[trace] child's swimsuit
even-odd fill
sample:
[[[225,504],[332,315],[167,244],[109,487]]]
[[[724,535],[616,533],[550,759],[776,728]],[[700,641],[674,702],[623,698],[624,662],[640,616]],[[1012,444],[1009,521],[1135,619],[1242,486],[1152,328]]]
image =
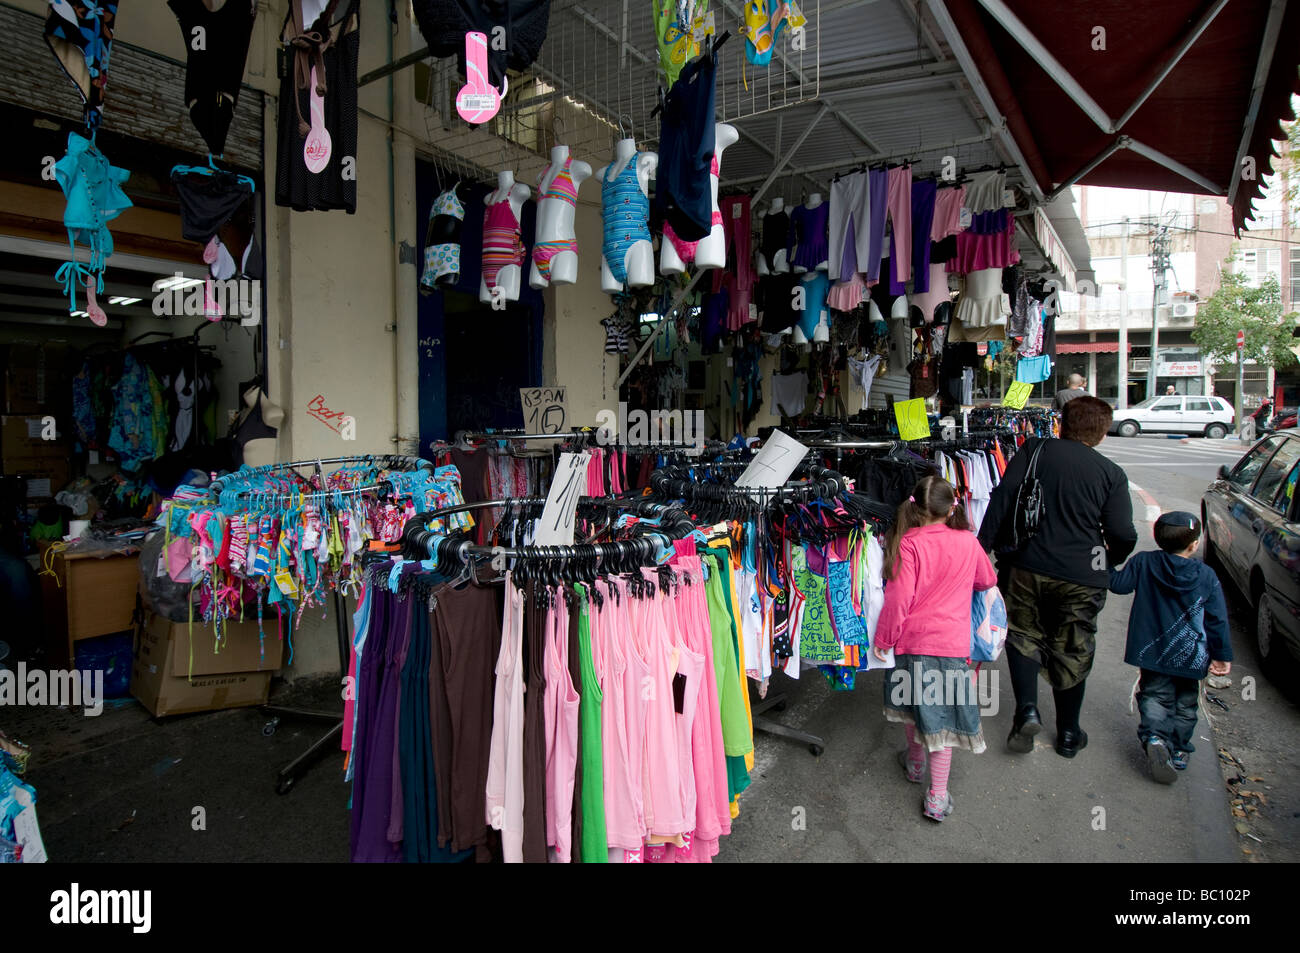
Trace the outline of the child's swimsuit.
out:
[[[454,187],[439,194],[431,206],[426,238],[424,267],[420,282],[422,291],[432,291],[438,286],[453,285],[459,280],[461,247],[460,238],[461,225],[465,214],[463,206]]]
[[[487,206],[484,218],[483,247],[483,280],[489,292],[498,287],[498,277],[501,270],[508,265],[521,266],[524,260],[524,247],[522,241],[520,223],[516,217],[507,194],[502,200]]]
[[[602,199],[604,226],[602,252],[613,276],[621,284],[627,284],[626,252],[639,241],[651,241],[648,225],[649,213],[649,201],[640,184],[637,168],[641,153],[636,152],[629,160],[622,171],[612,180],[608,176],[613,164],[606,168],[602,181]]]
[[[555,255],[565,251],[577,253],[577,244],[576,237],[544,242],[539,240],[534,246],[532,257],[539,273],[546,282],[550,282],[551,262]],[[557,199],[576,209],[577,199],[577,190],[571,175],[571,157],[565,159],[564,167],[556,174],[543,194],[543,202],[548,199]]]
[[[669,222],[665,221],[664,228],[664,235],[671,243],[680,260],[685,264],[690,264],[694,263],[699,242],[703,240],[689,241],[684,241],[679,238]],[[725,224],[720,211],[716,209],[712,212],[711,226],[719,226]],[[716,179],[719,175],[720,168],[716,152],[711,161],[711,175]]]

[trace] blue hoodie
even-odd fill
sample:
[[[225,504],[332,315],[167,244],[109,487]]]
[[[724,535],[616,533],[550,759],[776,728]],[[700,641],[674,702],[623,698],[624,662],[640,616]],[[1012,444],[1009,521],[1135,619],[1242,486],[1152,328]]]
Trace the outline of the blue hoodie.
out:
[[[1140,668],[1176,677],[1203,679],[1208,674],[1209,661],[1231,661],[1233,657],[1225,601],[1221,586],[1213,570],[1200,561],[1156,550],[1135,554],[1121,570],[1111,570],[1109,590],[1117,594],[1135,593],[1130,611],[1125,661]]]

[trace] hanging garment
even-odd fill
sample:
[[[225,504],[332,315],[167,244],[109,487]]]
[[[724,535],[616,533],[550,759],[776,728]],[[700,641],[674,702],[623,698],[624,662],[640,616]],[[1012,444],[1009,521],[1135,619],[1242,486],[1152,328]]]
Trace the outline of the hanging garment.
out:
[[[435,58],[457,56],[461,76],[466,75],[465,36],[467,32],[482,32],[488,37],[488,56],[489,78],[494,86],[503,91],[507,69],[522,70],[531,65],[543,46],[548,31],[550,0],[414,0],[413,7],[419,30]],[[492,41],[497,37],[503,38],[504,46]]]
[[[829,203],[823,202],[813,208],[803,205],[796,207],[791,214],[790,232],[787,249],[791,266],[804,268],[810,271],[815,270],[818,265],[827,261],[829,252],[828,237]]]
[[[775,274],[777,252],[786,249],[790,228],[790,218],[788,213],[784,211],[774,212],[768,212],[763,216],[762,225],[761,252],[769,274]]]
[[[800,286],[804,293],[804,308],[798,320],[798,326],[808,340],[811,341],[820,323],[828,318],[826,307],[830,287],[829,280],[824,272],[812,271],[801,276]]]
[[[95,294],[103,292],[103,277],[107,260],[113,253],[113,242],[107,224],[133,205],[122,189],[130,174],[128,170],[112,166],[91,139],[70,132],[66,154],[54,165],[56,178],[66,198],[64,221],[72,251],[71,258],[58,269],[56,277],[69,297],[71,311],[76,311],[75,286],[83,282],[86,287],[88,310],[93,322],[102,327],[108,320],[95,301]],[[89,263],[76,262],[76,244],[79,240],[90,247]]]
[[[217,234],[219,229],[233,218],[241,207],[253,194],[253,185],[247,177],[226,171],[214,171],[201,167],[178,166],[172,169],[171,179],[179,198],[183,237],[206,245]]]
[[[960,215],[966,194],[966,187],[963,185],[952,188],[943,188],[938,190],[935,201],[935,207],[929,237],[932,242],[937,242],[956,234],[961,230]]]
[[[649,242],[651,238],[648,225],[649,215],[649,201],[641,186],[637,169],[642,154],[636,151],[613,179],[609,177],[615,162],[606,167],[602,182],[603,239],[602,252],[613,277],[621,286],[627,283],[626,258],[628,250],[641,241]]]
[[[724,234],[724,267],[716,270],[713,277],[713,291],[727,290],[729,297],[729,305],[727,315],[727,329],[734,332],[757,317],[751,314],[754,283],[756,279],[753,268],[750,195],[726,196],[720,202],[720,221]],[[715,156],[714,162],[715,176],[717,165]]]
[[[77,88],[83,102],[85,126],[90,130],[97,129],[101,121],[111,49],[114,35],[117,0],[99,0],[89,3],[74,3],[69,0],[50,0],[50,9],[44,27],[45,40],[63,70]]]
[[[219,155],[223,152],[239,94],[257,8],[254,0],[226,0],[214,11],[202,0],[168,0],[168,5],[178,19],[187,50],[185,98],[192,122],[206,143],[211,154]]]
[[[506,266],[522,266],[525,254],[520,222],[516,216],[507,192],[506,197],[497,202],[487,204],[485,208],[483,231],[483,280],[490,294],[498,285],[499,272]]]
[[[659,55],[659,67],[667,88],[671,88],[677,81],[683,68],[688,61],[699,55],[699,44],[694,37],[693,28],[697,20],[701,21],[707,12],[708,0],[684,3],[679,0],[651,0]]]
[[[966,188],[965,205],[972,214],[976,214],[1004,208],[1005,172],[995,170],[978,175]]]
[[[831,181],[829,204],[829,275],[832,280],[848,280],[854,274],[867,271],[870,248],[870,224],[871,220],[869,178],[865,171],[857,171]]]
[[[861,360],[850,357],[846,360],[851,378],[862,390],[860,409],[865,411],[868,407],[869,396],[879,366],[882,359],[880,355],[873,355]]]
[[[887,190],[887,210],[891,225],[890,257],[890,294],[903,295],[912,270],[912,181],[910,165],[888,169]]]
[[[572,156],[567,156],[563,166],[553,177],[543,193],[539,206],[547,200],[559,201],[574,209],[576,218],[577,189],[571,174]],[[551,276],[551,261],[558,254],[562,252],[578,253],[577,237],[570,237],[544,242],[537,239],[532,252],[533,262],[542,278],[549,283]],[[543,171],[539,184],[545,181],[549,168]]]
[[[486,820],[491,827],[501,832],[502,856],[506,863],[523,862],[524,760],[525,674],[523,650],[524,634],[524,595],[511,582],[507,573],[505,607],[502,625],[501,647],[495,669],[495,687],[488,773],[486,783]]]
[[[715,86],[717,62],[716,54],[711,51],[687,64],[663,103],[655,195],[655,210],[671,226],[678,238],[684,242],[697,241],[709,235],[713,222],[713,203],[710,171],[716,147],[715,130]]]
[[[427,294],[439,287],[454,286],[460,278],[461,233],[465,210],[454,186],[439,194],[431,205],[425,239],[424,264],[420,282],[420,292]]]
[[[356,211],[358,144],[358,108],[359,0],[330,0],[314,23],[304,23],[304,10],[309,0],[291,0],[280,42],[289,50],[292,66],[281,80],[278,112],[276,204],[300,211],[345,209],[350,214]],[[308,141],[329,140],[329,159],[318,173],[310,171],[303,150]]]
[[[913,181],[911,189],[911,223],[913,239],[912,264],[914,272],[913,289],[916,294],[928,294],[931,280],[930,256],[932,224],[936,206],[937,184],[933,179]],[[946,279],[943,286],[946,291]]]
[[[1051,375],[1051,369],[1052,363],[1051,358],[1046,355],[1022,358],[1017,362],[1016,371],[1016,381],[1033,384],[1039,383],[1048,379]]]

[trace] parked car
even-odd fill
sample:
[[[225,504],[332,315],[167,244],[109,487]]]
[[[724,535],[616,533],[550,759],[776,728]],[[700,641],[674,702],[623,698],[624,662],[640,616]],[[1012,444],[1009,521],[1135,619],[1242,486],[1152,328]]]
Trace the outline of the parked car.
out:
[[[1224,399],[1216,396],[1195,396],[1173,395],[1149,398],[1127,409],[1116,411],[1111,431],[1125,437],[1134,437],[1143,432],[1162,433],[1182,433],[1219,439],[1224,437],[1232,430],[1235,416],[1234,408]]]
[[[1294,429],[1271,434],[1258,442],[1234,466],[1221,466],[1219,477],[1203,494],[1202,517],[1206,535],[1204,550],[1206,562],[1220,571],[1256,608],[1256,644],[1265,669],[1276,675],[1300,661],[1300,493],[1295,492],[1300,474],[1300,432]]]

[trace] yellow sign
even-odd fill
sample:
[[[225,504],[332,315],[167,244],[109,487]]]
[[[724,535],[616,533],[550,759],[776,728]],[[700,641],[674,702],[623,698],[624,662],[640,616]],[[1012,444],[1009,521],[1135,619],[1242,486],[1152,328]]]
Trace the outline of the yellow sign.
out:
[[[1018,409],[1023,409],[1033,387],[1031,383],[1017,381],[1011,384],[1003,398],[1002,405]]]
[[[922,397],[905,401],[895,401],[894,406],[894,411],[901,439],[909,441],[931,437],[931,431],[925,405],[925,401]]]

